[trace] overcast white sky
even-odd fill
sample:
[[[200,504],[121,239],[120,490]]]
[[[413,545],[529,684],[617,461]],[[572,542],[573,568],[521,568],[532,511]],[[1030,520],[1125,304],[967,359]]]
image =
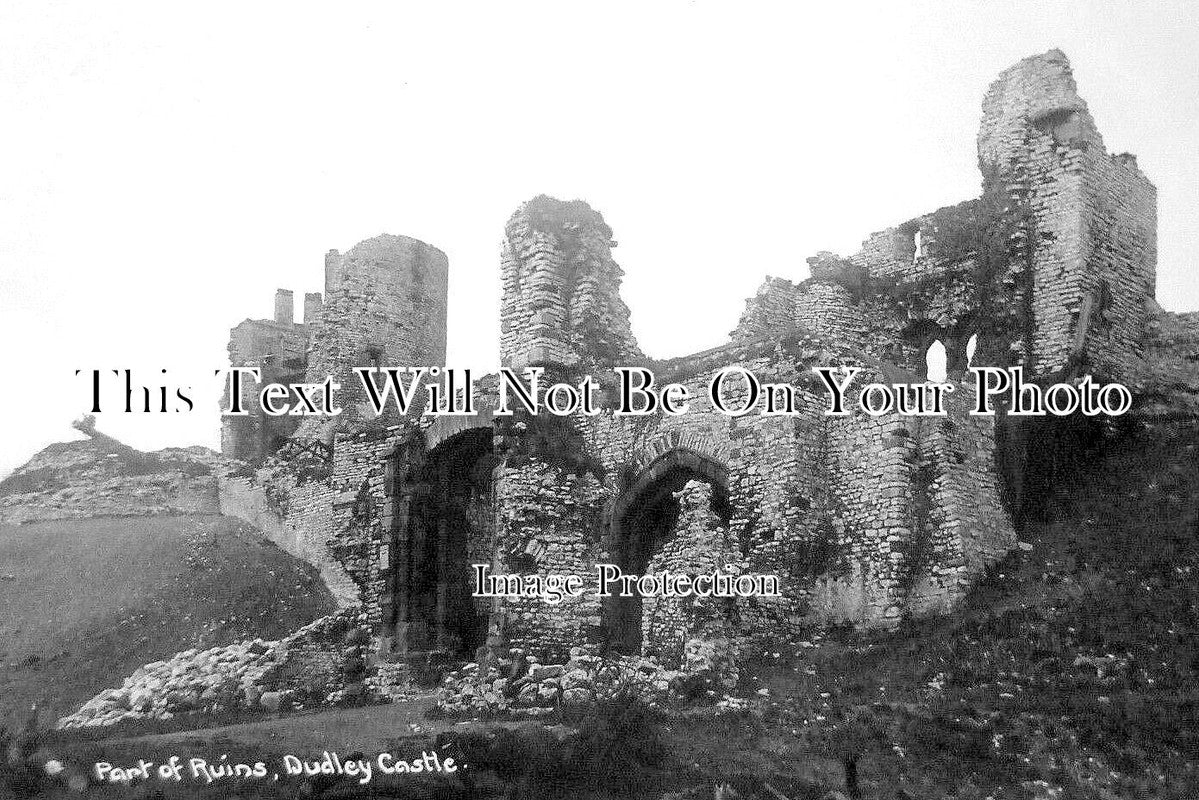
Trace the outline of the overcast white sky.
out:
[[[766,274],[805,278],[805,257],[823,248],[850,254],[870,232],[979,193],[974,140],[982,95],[996,73],[1023,56],[1060,46],[1071,58],[1080,87],[1112,152],[1131,150],[1159,189],[1159,300],[1170,310],[1199,309],[1199,14],[1194,3],[1000,2],[785,4],[699,2],[682,3],[195,3],[6,2],[0,8],[0,354],[6,372],[0,402],[0,475],[51,441],[75,438],[68,423],[88,408],[88,387],[73,370],[132,367],[153,381],[162,367],[200,396],[193,414],[101,414],[99,427],[145,450],[176,443],[219,446],[216,395],[203,376],[226,364],[227,329],[246,317],[270,317],[275,287],[321,291],[324,253],[384,232],[414,236],[442,248],[451,259],[449,365],[492,371],[498,362],[498,254],[503,224],[519,203],[539,193],[590,201],[614,227],[635,333],[649,355],[677,355],[721,344]]]

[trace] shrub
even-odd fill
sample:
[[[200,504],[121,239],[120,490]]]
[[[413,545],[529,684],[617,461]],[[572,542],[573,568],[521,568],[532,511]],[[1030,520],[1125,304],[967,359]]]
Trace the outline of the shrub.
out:
[[[662,763],[666,755],[660,722],[652,710],[631,692],[601,701],[581,722],[567,761],[568,769],[580,777],[593,779],[620,792],[627,792],[645,783],[648,773]]]
[[[24,733],[13,733],[0,726],[0,797],[29,798],[44,796],[49,775],[34,761],[33,756],[38,747],[36,732],[29,725]]]
[[[885,743],[889,739],[886,722],[879,718],[871,708],[858,708],[845,720],[830,731],[827,738],[827,748],[832,756],[838,759],[843,767],[847,791],[850,797],[855,799],[861,797],[858,778],[858,762],[871,750]]]

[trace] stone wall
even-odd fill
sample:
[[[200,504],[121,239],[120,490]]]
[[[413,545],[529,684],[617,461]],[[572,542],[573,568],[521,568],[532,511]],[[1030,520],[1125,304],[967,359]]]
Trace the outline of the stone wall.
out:
[[[521,422],[505,428],[506,458],[497,483],[496,572],[582,575],[591,583],[597,563],[615,563],[636,575],[666,569],[693,575],[710,568],[778,575],[782,597],[711,601],[645,598],[626,609],[596,597],[591,585],[582,596],[551,605],[539,599],[496,600],[489,661],[448,677],[441,702],[447,710],[497,711],[551,706],[562,699],[564,673],[575,671],[579,644],[597,655],[610,649],[649,659],[647,670],[667,683],[699,675],[715,691],[734,684],[742,660],[806,638],[827,622],[892,625],[904,614],[940,613],[961,598],[984,568],[1004,556],[1017,542],[995,478],[993,419],[969,417],[970,387],[961,385],[945,418],[826,416],[824,387],[812,384],[811,366],[852,361],[819,338],[794,332],[782,341],[733,346],[662,365],[661,379],[682,381],[700,398],[711,376],[728,364],[740,364],[765,380],[789,381],[798,388],[795,415],[727,417],[700,401],[684,416],[616,417],[609,412],[577,420],[584,457],[552,462],[523,456]],[[916,375],[858,358],[863,381],[917,381]],[[561,670],[513,685],[515,654]],[[638,650],[630,654],[618,634],[629,613],[640,632]],[[575,675],[571,686],[585,696],[595,680]],[[742,392],[733,389],[725,400],[736,403]],[[571,455],[577,442],[563,438]]]
[[[713,508],[715,501],[713,486],[694,479],[673,495],[679,504],[679,513],[667,538],[658,545],[646,568],[646,575],[666,571],[675,574],[696,576],[718,572],[736,575],[748,572],[748,564],[740,548]],[[648,597],[643,600],[641,625],[643,650],[647,655],[655,656],[666,668],[679,669],[686,665],[689,645],[692,651],[700,649],[701,643],[719,640],[724,647],[730,639],[735,639],[740,620],[736,600],[697,597],[693,598]],[[730,686],[736,684],[735,674],[722,676],[722,682]],[[730,668],[736,659],[729,659]]]
[[[853,349],[868,350],[871,326],[867,318],[869,307],[846,286],[833,280],[815,277],[797,284],[782,278],[767,277],[755,296],[749,299],[736,329],[730,333],[730,341],[739,344],[750,344],[762,339],[784,336],[798,325],[808,332]]]
[[[336,431],[352,433],[364,425],[395,424],[389,413],[378,419],[367,405],[366,393],[353,369],[360,367],[444,366],[447,316],[448,261],[443,251],[415,239],[385,234],[359,243],[344,255],[332,250],[326,257],[326,287],[324,308],[312,334],[307,366],[308,382],[323,382],[329,375],[342,386],[339,392],[343,413],[334,419],[310,418],[303,423],[296,436],[331,442]]]
[[[1024,59],[1001,74],[986,93],[979,139],[979,157],[984,176],[1021,209],[1030,287],[1031,338],[1027,356],[1036,374],[1054,373],[1082,361],[1110,379],[1122,378],[1139,355],[1147,320],[1144,301],[1154,295],[1156,261],[1156,192],[1130,155],[1109,156],[1086,105],[1078,96],[1068,59],[1058,50]]]
[[[630,328],[628,308],[618,295],[622,271],[611,256],[612,234],[600,215],[582,201],[564,202],[542,195],[524,204],[507,223],[501,261],[502,288],[500,348],[502,364],[514,367],[539,364],[580,365],[585,368],[624,363],[641,355]]]
[[[290,383],[302,381],[304,376],[311,325],[295,323],[292,308],[294,300],[291,292],[279,289],[276,298],[276,318],[272,320],[245,320],[231,330],[228,351],[231,366],[259,368],[263,383]],[[240,401],[247,414],[238,416],[227,415],[222,418],[222,453],[227,457],[257,464],[275,452],[282,441],[293,434],[298,425],[298,418],[289,416],[269,416],[263,412],[258,398],[259,386],[248,380],[242,387]],[[305,323],[312,322],[307,315],[319,311],[320,299],[318,295],[307,301]],[[222,408],[229,408],[231,398],[222,398]]]
[[[836,512],[832,521],[837,565],[817,580],[813,603],[831,618],[852,621],[871,619],[896,620],[902,613],[922,614],[945,611],[961,598],[985,567],[1001,558],[1017,544],[1014,529],[1003,505],[994,466],[995,446],[993,419],[966,414],[972,400],[969,385],[959,384],[945,418],[887,416],[871,419],[840,418],[829,421],[829,479],[836,488]]]
[[[563,440],[572,458],[560,462],[519,458],[520,442],[513,443],[497,482],[496,567],[510,572],[595,576],[595,563],[610,562],[642,572],[674,555],[703,565],[720,547],[702,554],[691,540],[708,536],[734,544],[725,561],[747,571],[780,575],[784,589],[781,598],[757,598],[741,603],[731,624],[741,649],[803,637],[812,626],[832,621],[891,624],[904,612],[919,613],[945,608],[962,596],[977,573],[1015,545],[1015,537],[990,466],[994,453],[993,419],[968,417],[969,387],[961,386],[947,418],[826,416],[827,393],[810,368],[817,365],[856,363],[866,367],[857,381],[918,381],[915,375],[856,359],[813,336],[794,331],[781,341],[729,347],[661,365],[659,379],[684,382],[697,400],[683,416],[617,417],[610,412],[576,420],[583,457],[577,457],[573,440]],[[621,624],[620,613],[588,593],[552,607],[541,600],[504,600],[494,606],[507,644],[547,660],[563,660],[572,643],[612,644],[613,624]],[[797,388],[793,415],[728,417],[707,406],[706,387],[718,370],[738,364],[765,381],[787,382]],[[703,483],[723,514],[718,524],[705,512],[672,510],[662,492],[683,490],[690,480]],[[652,631],[659,645],[671,641],[665,663],[678,665],[684,631]],[[725,400],[736,404],[745,390],[734,387]],[[650,517],[635,517],[646,502],[654,503]]]
[[[329,545],[336,535],[333,525],[332,506],[333,493],[327,482],[317,480],[301,483],[294,473],[290,473],[276,465],[260,471],[253,477],[223,476],[219,485],[220,513],[242,519],[258,528],[269,539],[286,552],[317,567],[323,581],[339,605],[344,607],[360,601],[358,588],[337,559],[333,557]]]
[[[1144,301],[1154,295],[1156,263],[1156,192],[1131,155],[1109,155],[1084,102],[1078,97],[1068,61],[1058,50],[1023,60],[1001,74],[985,95],[978,145],[983,181],[983,197],[944,208],[870,235],[857,253],[844,260],[825,252],[809,260],[813,278],[798,285],[770,278],[749,305],[732,340],[742,342],[783,332],[796,323],[815,333],[851,342],[867,354],[920,371],[928,346],[938,339],[946,346],[952,371],[965,368],[965,344],[975,333],[979,336],[978,364],[1025,365],[1033,376],[1051,377],[1070,371],[1090,372],[1103,379],[1120,381],[1136,369],[1149,320]]]
[[[584,576],[584,581],[594,574],[595,561],[602,557],[599,522],[602,511],[603,488],[594,474],[557,468],[535,459],[505,468],[497,487],[498,514],[494,561],[497,571]],[[602,615],[601,604],[592,591],[577,598],[568,598],[553,606],[538,598],[504,600],[496,603],[492,615],[507,645],[525,650],[544,659],[563,659],[573,645],[598,639]]]

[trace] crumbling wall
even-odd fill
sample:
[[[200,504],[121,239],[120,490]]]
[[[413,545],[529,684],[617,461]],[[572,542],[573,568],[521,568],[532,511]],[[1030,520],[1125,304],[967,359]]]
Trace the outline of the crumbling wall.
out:
[[[507,223],[501,260],[502,288],[500,351],[503,365],[515,367],[545,364],[579,366],[583,371],[601,365],[624,364],[641,355],[629,324],[629,311],[618,293],[623,272],[611,256],[612,233],[600,214],[581,201],[564,202],[542,195],[524,204]]]
[[[733,342],[750,342],[789,330],[797,324],[796,297],[800,290],[793,282],[785,279],[767,276],[755,295],[746,301],[746,307],[740,318],[736,329],[729,334]]]
[[[917,614],[941,613],[949,610],[988,566],[1001,559],[1017,545],[1016,534],[1001,503],[1000,479],[995,466],[995,427],[991,419],[956,412],[943,419],[915,418],[911,459],[913,548],[907,553],[908,569],[904,582],[907,609]],[[973,402],[968,384],[958,385],[958,398],[965,406]]]
[[[748,299],[737,327],[730,335],[733,343],[749,343],[761,339],[782,337],[798,325],[808,332],[853,348],[865,348],[868,325],[860,299],[846,285],[822,278],[814,278],[795,284],[785,279],[768,277],[753,298]]]
[[[553,606],[537,598],[496,600],[489,659],[447,676],[438,703],[449,712],[531,710],[589,702],[597,693],[596,655],[607,652],[606,668],[620,673],[626,663],[646,680],[646,697],[664,698],[698,678],[710,693],[732,686],[745,659],[809,637],[813,628],[834,621],[894,625],[904,613],[922,614],[944,609],[962,597],[979,571],[1015,546],[1015,534],[1002,504],[992,465],[995,446],[991,418],[969,418],[970,397],[964,385],[947,418],[826,416],[826,392],[809,370],[815,364],[856,363],[864,368],[860,381],[917,381],[916,375],[842,354],[822,340],[793,331],[780,341],[735,345],[660,365],[660,379],[685,383],[696,397],[692,410],[680,416],[617,417],[609,411],[569,421],[583,440],[560,438],[575,457],[556,464],[522,455],[522,422],[505,427],[507,461],[497,484],[496,572],[594,575],[598,561],[647,574],[663,570],[696,575],[717,568],[779,576],[782,597],[729,600],[642,598],[638,619],[642,651],[623,658],[612,648],[617,605],[599,601],[589,587],[583,596]],[[787,381],[798,388],[794,416],[723,416],[707,405],[706,385],[721,368],[737,363],[764,380]],[[639,530],[626,512],[674,487],[678,510],[667,531]],[[655,535],[647,562],[638,565],[628,537]],[[734,385],[724,399],[737,404],[745,391]]]
[[[1025,355],[1035,374],[1051,374],[1082,363],[1111,379],[1121,379],[1139,354],[1147,320],[1144,301],[1153,296],[1156,265],[1156,190],[1139,170],[1133,156],[1109,156],[1085,103],[1079,98],[1068,60],[1059,50],[1025,59],[1002,73],[989,89],[983,103],[983,119],[978,142],[980,163],[990,190],[1008,198],[1023,217],[1022,231],[1029,294],[1030,334]]]
[[[258,528],[269,539],[286,552],[315,566],[338,604],[343,607],[359,602],[358,588],[331,552],[328,544],[335,536],[332,514],[333,492],[326,481],[316,480],[301,481],[300,476],[275,462],[253,476],[223,475],[219,482],[220,513],[242,519]]]
[[[811,280],[802,283],[795,299],[795,317],[800,324],[817,336],[840,343],[844,348],[865,349],[867,342],[867,310],[848,288],[836,283],[819,280]]]
[[[972,403],[970,386],[959,383],[944,417],[903,417],[892,413],[876,418],[858,416],[830,419],[828,437],[829,479],[836,488],[832,521],[837,545],[834,565],[818,579],[811,600],[826,618],[857,622],[894,622],[905,613],[921,614],[947,609],[963,596],[985,566],[1001,558],[1016,545],[1015,531],[1002,503],[994,463],[994,419],[968,415]]]
[[[329,540],[330,551],[353,581],[362,605],[364,618],[375,634],[385,633],[394,590],[388,583],[392,561],[396,557],[392,503],[393,484],[389,470],[389,457],[411,429],[407,426],[390,426],[341,436],[337,439],[331,487],[333,492],[331,522],[332,530]]]
[[[1156,190],[1139,169],[1135,157],[1127,154],[1108,156],[1101,147],[1090,147],[1085,151],[1084,162],[1087,178],[1084,200],[1083,223],[1087,238],[1085,294],[1075,341],[1083,335],[1082,348],[1088,361],[1102,375],[1117,379],[1127,378],[1136,360],[1141,356],[1150,321],[1145,300],[1154,296],[1156,281]]]
[[[854,341],[868,354],[913,370],[921,370],[928,345],[939,339],[946,346],[952,372],[965,368],[965,344],[974,333],[979,336],[978,362],[1005,366],[1022,364],[1035,376],[1052,376],[1077,367],[1113,381],[1127,377],[1140,356],[1148,321],[1144,301],[1153,296],[1156,266],[1156,192],[1130,155],[1109,155],[1084,102],[1078,96],[1069,63],[1059,50],[1025,59],[1002,73],[985,94],[978,147],[984,189],[980,198],[944,208],[868,236],[860,250],[845,261],[825,252],[809,260],[815,281],[795,287],[774,281],[754,300],[733,340],[741,342],[780,327],[792,295],[802,299],[801,287],[837,283],[849,294],[818,299],[813,308],[796,310],[795,320],[824,335],[826,330],[804,319],[851,309],[856,317],[826,327],[862,335]]]
[[[279,289],[276,296],[275,318],[271,320],[245,320],[231,330],[228,350],[231,367],[257,367],[261,372],[262,383],[291,383],[303,380],[311,325],[295,323],[293,313],[294,299],[290,291]],[[299,423],[299,418],[286,415],[270,416],[264,413],[258,399],[258,388],[251,380],[243,383],[240,401],[246,415],[226,415],[222,418],[221,447],[223,456],[257,464],[274,453],[282,441],[293,434]],[[306,302],[306,324],[312,321],[307,315],[311,311],[319,310],[320,299],[317,295]],[[232,398],[222,398],[222,408],[227,408]]]
[[[497,502],[501,517],[500,545],[507,554],[535,554],[523,570],[511,555],[504,561],[511,571],[558,571],[594,574],[592,558],[621,564],[629,534],[622,512],[672,474],[690,475],[728,494],[727,534],[749,571],[779,575],[784,597],[752,599],[737,609],[738,646],[804,634],[807,627],[826,619],[890,624],[906,611],[918,612],[959,599],[978,570],[1008,551],[1016,541],[990,468],[995,445],[990,419],[969,419],[967,396],[954,397],[949,418],[918,425],[911,417],[826,416],[827,392],[811,372],[811,366],[854,361],[817,338],[793,332],[786,340],[730,347],[662,365],[660,380],[684,382],[695,397],[690,412],[679,416],[617,417],[609,412],[576,421],[588,454],[599,464],[600,481],[582,506],[568,472],[540,463],[503,472]],[[796,386],[794,415],[726,417],[707,406],[706,387],[718,370],[736,363],[763,379]],[[595,642],[590,632],[572,628],[573,607],[565,605],[548,610],[539,600],[512,607],[520,647],[543,657],[561,657],[556,628],[566,628],[581,641]],[[920,381],[915,374],[867,365],[856,386],[873,381]],[[677,656],[682,632],[653,631],[659,643],[670,641],[667,665]],[[599,513],[605,540],[597,550],[589,526]],[[725,401],[738,404],[745,389],[734,383]],[[596,614],[583,597],[578,614]],[[554,618],[545,626],[538,615]]]
[[[739,547],[712,508],[713,490],[710,484],[700,481],[689,481],[675,496],[680,506],[679,515],[668,538],[652,556],[646,568],[646,575],[664,571],[675,574],[696,576],[721,571],[736,575],[746,571],[746,561]],[[644,653],[656,656],[665,667],[678,670],[685,664],[689,647],[694,652],[719,640],[718,647],[726,648],[737,627],[736,602],[726,599],[694,597],[676,598],[648,597],[643,600],[641,627]],[[735,683],[735,676],[724,675],[730,685]],[[736,661],[729,657],[725,662],[730,665]]]

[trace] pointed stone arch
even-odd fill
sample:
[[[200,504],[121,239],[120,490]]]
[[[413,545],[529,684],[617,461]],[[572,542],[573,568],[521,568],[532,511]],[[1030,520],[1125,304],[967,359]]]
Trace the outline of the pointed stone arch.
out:
[[[626,574],[643,574],[653,554],[671,534],[679,512],[675,494],[691,481],[699,480],[712,485],[712,509],[726,525],[732,515],[729,498],[729,472],[726,464],[687,447],[674,446],[649,458],[612,502],[606,512],[606,549],[612,561]],[[604,627],[608,647],[626,653],[638,652],[641,644],[641,597],[614,597],[604,601]]]

